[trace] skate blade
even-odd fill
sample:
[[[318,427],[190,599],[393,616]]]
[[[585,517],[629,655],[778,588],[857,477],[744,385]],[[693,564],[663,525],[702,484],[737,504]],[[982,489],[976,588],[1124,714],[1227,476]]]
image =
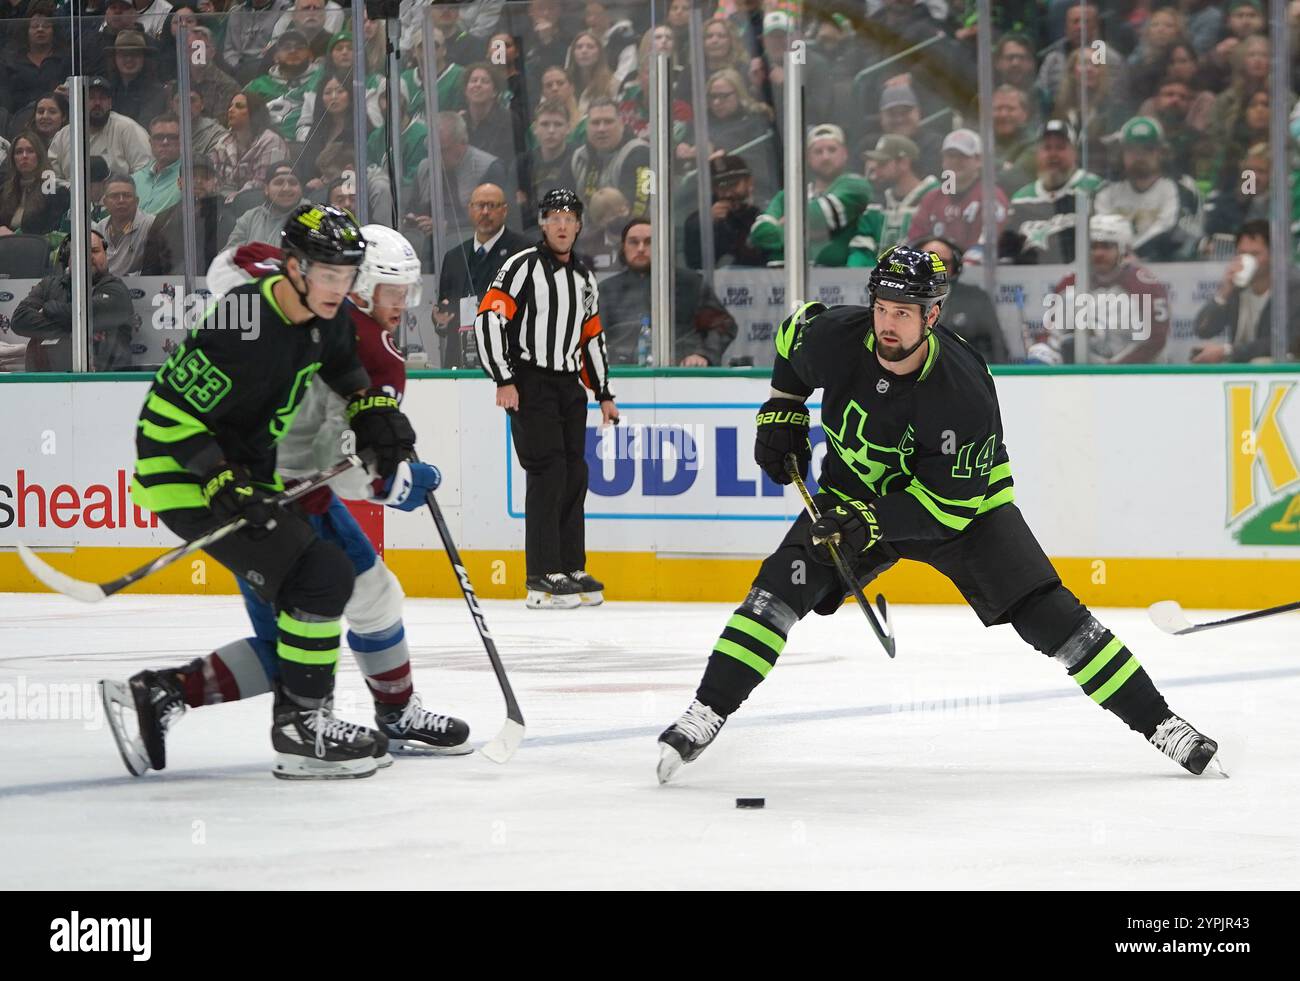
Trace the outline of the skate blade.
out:
[[[586,607],[595,607],[604,603],[603,591],[597,591],[595,592],[586,592],[578,594],[581,606]]]
[[[533,591],[529,591],[525,602],[526,608],[543,610],[550,609],[564,610],[578,608],[581,604],[581,600],[577,594],[563,595],[550,594]]]
[[[384,769],[392,766],[394,762],[393,756],[389,753],[386,753],[381,756],[376,758],[376,763],[377,769]]]
[[[660,759],[657,769],[658,780],[660,785],[668,783],[684,764],[684,760],[676,749],[666,744],[660,743]]]
[[[128,686],[122,683],[106,679],[99,682],[101,697],[108,723],[123,762],[130,774],[135,777],[142,777],[150,768],[148,756],[141,741],[127,734],[131,731],[139,731],[134,698]],[[132,716],[131,726],[128,730],[126,714],[129,710]]]
[[[473,754],[474,749],[467,742],[452,746],[438,746],[413,739],[399,739],[390,737],[389,744],[391,752],[403,757],[417,757],[426,756],[431,757],[460,756]]]
[[[289,754],[276,754],[272,772],[277,779],[292,780],[306,780],[357,779],[373,776],[380,767],[380,760],[373,756],[351,761],[325,761]]]

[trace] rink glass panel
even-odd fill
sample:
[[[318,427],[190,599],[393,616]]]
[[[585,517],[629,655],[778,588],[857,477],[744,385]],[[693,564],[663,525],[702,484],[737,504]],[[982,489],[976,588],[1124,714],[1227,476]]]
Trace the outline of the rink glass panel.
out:
[[[802,248],[749,265],[724,257],[710,266],[685,234],[687,219],[718,201],[713,180],[700,183],[699,133],[709,128],[709,147],[739,152],[753,175],[752,206],[764,210],[785,180],[786,102],[797,103],[802,132],[827,121],[844,129],[849,169],[870,180],[876,203],[887,181],[871,175],[865,153],[884,130],[881,105],[886,90],[901,84],[913,90],[922,120],[921,153],[931,155],[952,128],[969,128],[986,141],[992,121],[993,173],[980,172],[981,200],[992,201],[994,183],[1013,199],[1012,157],[1038,177],[1037,135],[1045,119],[1065,118],[1075,129],[1077,165],[1105,179],[1123,173],[1123,125],[1140,112],[1158,112],[1158,83],[1165,74],[1186,73],[1185,58],[1144,60],[1144,29],[1132,30],[1103,13],[1097,34],[1083,36],[1083,56],[1059,55],[1054,46],[1069,17],[1070,3],[1047,4],[1038,31],[980,3],[952,15],[939,39],[890,34],[879,18],[851,18],[828,28],[815,4],[792,17],[782,46],[772,32],[733,30],[749,58],[741,77],[763,111],[745,125],[721,123],[707,103],[717,55],[712,5],[608,5],[612,21],[631,20],[625,37],[637,48],[654,27],[670,27],[676,64],[670,106],[672,147],[667,187],[671,229],[653,229],[667,244],[662,266],[695,269],[736,323],[738,335],[719,360],[722,367],[771,364],[773,328],[798,299],[864,303],[870,266],[819,264],[824,245],[806,230]],[[401,339],[415,366],[442,367],[446,339],[434,328],[438,273],[447,251],[473,235],[471,219],[442,166],[437,171],[445,207],[433,208],[432,180],[409,161],[441,154],[434,110],[461,111],[467,72],[444,72],[453,57],[462,68],[480,58],[497,70],[510,137],[501,156],[511,229],[536,233],[531,153],[543,70],[554,59],[573,67],[569,47],[586,25],[586,4],[560,0],[548,43],[532,24],[547,6],[509,2],[487,36],[457,36],[440,54],[424,50],[425,31],[448,29],[450,13],[433,9],[406,15],[399,64],[386,63],[386,23],[364,29],[367,66],[365,118],[348,120],[338,141],[324,139],[324,107],[314,85],[315,120],[305,131],[282,129],[283,149],[310,200],[328,193],[316,163],[325,144],[350,140],[356,152],[353,197],[363,190],[369,220],[395,225],[410,235],[425,257],[426,302],[409,316]],[[1285,73],[1259,75],[1259,47],[1272,60],[1276,39],[1265,24],[1266,41],[1242,40],[1242,53],[1216,69],[1205,54],[1201,74],[1222,75],[1211,89],[1192,85],[1192,100],[1210,108],[1203,138],[1167,131],[1160,163],[1178,186],[1180,217],[1168,248],[1143,249],[1140,261],[1167,292],[1170,334],[1153,361],[1185,365],[1206,340],[1193,336],[1194,319],[1223,281],[1236,245],[1221,216],[1234,208],[1289,229],[1292,174],[1272,180],[1272,160],[1247,159],[1253,146],[1291,140],[1274,118],[1289,115],[1295,100]],[[211,50],[185,42],[184,30],[210,30],[221,45],[225,14],[171,19],[144,62],[160,81],[117,102],[146,129],[154,112],[172,110],[197,89],[205,100],[181,151],[181,178],[194,177],[194,192],[181,195],[168,255],[124,272],[133,303],[125,367],[146,370],[160,363],[179,340],[174,314],[200,305],[209,253],[225,245],[242,215],[264,204],[265,192],[246,170],[273,162],[280,145],[267,139],[260,154],[216,149],[227,138],[212,127],[227,124],[229,87],[206,64]],[[1073,332],[1045,327],[1048,311],[1075,314],[1049,299],[1055,287],[1081,264],[1026,246],[1013,201],[1010,216],[993,238],[967,250],[961,284],[981,290],[991,303],[1010,363],[1025,362],[1028,350],[1045,338],[1065,362],[1096,363],[1098,345],[1079,346]],[[995,102],[999,86],[1017,83],[1005,40],[1027,28],[1035,43],[1028,55],[1036,100],[1020,139],[1004,135]],[[620,207],[605,194],[590,209],[579,248],[590,255],[601,279],[619,274]],[[41,270],[15,261],[0,303],[0,369],[25,370],[27,340],[12,331],[14,310],[40,278]],[[379,104],[391,68],[411,109],[399,146],[402,173],[390,173],[392,141],[375,130],[388,124]],[[609,87],[629,128],[643,128],[648,109],[636,58]],[[84,184],[86,221],[104,218],[103,188],[89,183],[84,164],[66,160],[51,167],[61,190]],[[802,87],[771,86],[774,55],[797,44],[808,54]],[[681,363],[678,336],[691,329],[676,305],[683,291],[675,281],[667,324],[650,323],[652,333],[672,325],[670,365]],[[110,367],[95,351],[109,331],[86,314],[89,368]],[[787,297],[785,261],[803,262],[804,297]],[[71,58],[71,20],[54,20],[54,50]],[[74,221],[71,215],[42,231],[51,257]],[[248,31],[267,43],[286,14],[273,11]],[[1039,79],[1049,58],[1062,62],[1059,85],[1045,93]],[[221,207],[206,206],[201,164],[210,163]],[[251,67],[221,65],[237,89],[257,76]],[[630,344],[630,363],[650,365],[654,342]],[[11,106],[7,139],[14,144],[25,106]],[[118,52],[97,53],[114,64],[97,67],[117,86]],[[911,237],[898,222],[874,250]],[[1297,312],[1290,310],[1272,326],[1285,340]],[[32,20],[6,21],[6,31],[25,35]],[[977,13],[991,26],[987,45],[980,45]],[[500,130],[488,126],[476,139],[500,144]],[[1235,76],[1249,98],[1226,99]],[[629,212],[647,209],[630,183]],[[1076,216],[1086,219],[1096,200],[1077,201]],[[691,60],[699,51],[711,59],[702,74]],[[574,84],[574,101],[589,102],[590,93]],[[1132,297],[1134,315],[1143,315],[1142,297]],[[510,52],[492,42],[511,35]],[[1090,251],[1084,234],[1072,251]],[[518,58],[518,77],[503,62]],[[337,25],[351,32],[351,12]],[[180,71],[186,53],[195,72]]]

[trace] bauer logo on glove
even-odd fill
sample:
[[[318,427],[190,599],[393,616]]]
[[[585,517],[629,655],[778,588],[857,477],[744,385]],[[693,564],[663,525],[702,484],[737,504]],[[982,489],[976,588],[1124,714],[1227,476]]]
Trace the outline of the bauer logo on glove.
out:
[[[836,544],[846,558],[852,558],[874,545],[881,537],[877,517],[871,505],[854,500],[838,505],[824,512],[809,528],[810,551],[814,559],[823,564],[833,564],[833,560],[828,544]]]
[[[775,482],[782,485],[791,483],[791,478],[786,469],[785,460],[787,454],[793,453],[797,459],[800,475],[805,477],[811,458],[811,447],[809,439],[810,415],[803,402],[790,398],[771,398],[760,407],[756,419],[755,460],[763,471]]]

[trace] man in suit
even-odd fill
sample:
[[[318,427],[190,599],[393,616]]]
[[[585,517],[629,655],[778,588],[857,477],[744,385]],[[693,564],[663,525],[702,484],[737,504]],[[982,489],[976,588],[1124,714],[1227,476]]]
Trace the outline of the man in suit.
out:
[[[465,119],[457,113],[439,112],[438,117],[438,134],[442,166],[440,180],[446,227],[440,230],[434,228],[432,200],[433,189],[431,161],[427,158],[420,163],[413,188],[409,188],[404,200],[410,202],[401,230],[414,245],[423,263],[431,263],[434,244],[449,236],[459,239],[460,217],[468,207],[470,190],[484,183],[490,183],[506,189],[508,195],[512,194],[514,185],[509,179],[504,163],[498,158],[469,144]]]
[[[440,268],[437,303],[433,314],[437,333],[442,339],[442,367],[477,367],[477,351],[473,326],[479,302],[506,259],[533,244],[533,239],[506,227],[508,205],[505,193],[497,184],[483,183],[472,189],[468,207],[469,219],[474,228],[474,236],[446,252]]]

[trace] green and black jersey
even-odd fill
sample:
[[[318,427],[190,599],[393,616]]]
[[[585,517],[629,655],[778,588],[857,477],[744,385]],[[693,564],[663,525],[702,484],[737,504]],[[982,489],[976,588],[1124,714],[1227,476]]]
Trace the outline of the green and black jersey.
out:
[[[943,539],[959,534],[977,517],[1013,500],[1012,478],[994,383],[983,358],[956,333],[938,325],[928,339],[928,354],[920,370],[904,377],[887,372],[877,360],[870,307],[838,306],[805,320],[807,307],[781,323],[772,387],[802,397],[822,388],[821,421],[829,445],[819,482],[824,490],[845,498],[873,502],[884,540]]]
[[[345,302],[335,317],[295,324],[283,313],[271,291],[284,276],[277,275],[233,289],[209,309],[205,317],[156,374],[137,424],[137,462],[131,491],[135,505],[157,512],[204,507],[199,479],[222,461],[247,465],[254,481],[276,490],[282,486],[275,473],[276,444],[287,431],[316,372],[332,389],[346,396],[369,387],[369,379],[356,354],[355,332]]]

